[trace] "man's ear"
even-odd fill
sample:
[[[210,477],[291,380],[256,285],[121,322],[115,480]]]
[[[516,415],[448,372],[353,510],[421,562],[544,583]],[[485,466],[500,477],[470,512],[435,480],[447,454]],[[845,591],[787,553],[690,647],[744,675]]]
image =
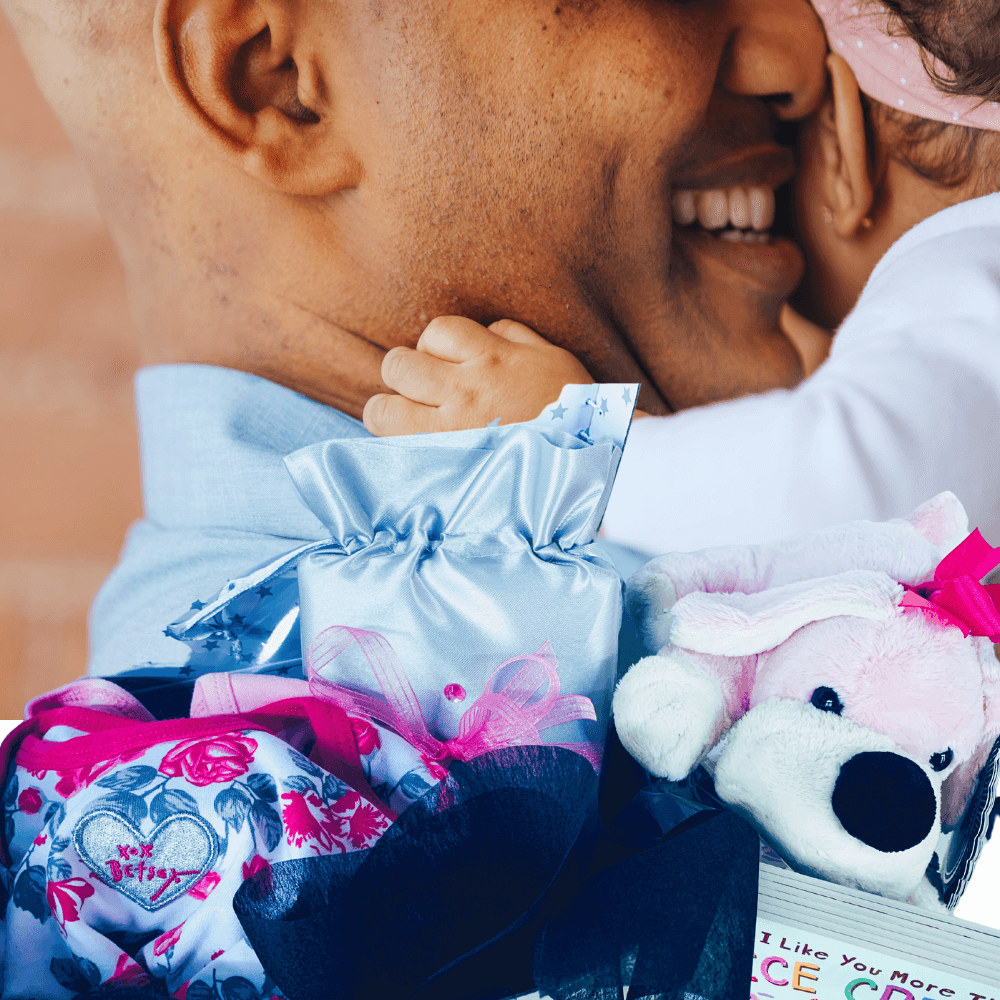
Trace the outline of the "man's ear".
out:
[[[831,203],[827,206],[832,216],[832,225],[836,235],[842,238],[852,238],[858,231],[871,225],[870,214],[874,204],[874,188],[870,172],[866,131],[858,84],[850,65],[840,56],[833,52],[826,57],[831,83],[831,96],[821,112],[821,119],[824,126],[821,133],[828,173],[826,188]]]
[[[245,172],[271,187],[289,194],[322,195],[355,186],[362,171],[331,111],[329,81],[325,79],[321,51],[311,43],[312,35],[302,13],[312,5],[276,0],[158,0],[155,19],[155,43],[160,76],[188,119],[206,139]]]

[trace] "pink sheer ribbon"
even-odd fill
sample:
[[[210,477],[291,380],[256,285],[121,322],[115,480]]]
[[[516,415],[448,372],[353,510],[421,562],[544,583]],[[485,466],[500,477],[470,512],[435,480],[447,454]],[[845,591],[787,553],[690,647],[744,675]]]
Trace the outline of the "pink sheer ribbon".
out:
[[[314,696],[336,704],[346,711],[365,716],[389,726],[422,754],[427,762],[469,761],[490,751],[516,745],[544,745],[540,731],[568,722],[597,719],[592,700],[582,695],[559,696],[558,662],[548,641],[536,653],[514,657],[497,666],[487,681],[483,693],[462,716],[456,737],[442,742],[429,732],[418,700],[400,660],[389,642],[378,633],[334,625],[320,633],[308,648],[306,660],[310,688]],[[321,671],[356,642],[370,666],[386,701],[332,683],[321,676]],[[585,757],[597,771],[600,767],[602,744],[585,742],[547,744],[566,748]],[[497,691],[493,684],[504,669],[519,662],[525,664]],[[533,700],[547,682],[547,688],[541,697]]]
[[[933,580],[913,587],[908,585],[900,606],[907,610],[916,610],[935,617],[947,624],[960,628],[966,637],[971,635],[988,638],[993,642],[1000,642],[1000,585],[983,585],[980,580],[1000,563],[1000,548],[992,548],[977,529],[938,564]]]

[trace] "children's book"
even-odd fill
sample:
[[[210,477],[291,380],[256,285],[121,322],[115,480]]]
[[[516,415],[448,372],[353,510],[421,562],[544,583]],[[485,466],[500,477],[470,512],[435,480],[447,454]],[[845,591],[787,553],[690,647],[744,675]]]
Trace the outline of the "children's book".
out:
[[[748,994],[749,1000],[946,1000],[1000,1000],[1000,929],[985,927],[958,918],[944,911],[934,912],[807,876],[769,862],[766,851],[760,869],[756,939]],[[547,1000],[536,992],[518,1000]]]
[[[791,1000],[811,995],[818,1000],[970,1000],[998,1000],[1000,996],[1000,930],[975,925],[944,912],[934,912],[761,863],[757,931],[750,995],[758,1000]]]

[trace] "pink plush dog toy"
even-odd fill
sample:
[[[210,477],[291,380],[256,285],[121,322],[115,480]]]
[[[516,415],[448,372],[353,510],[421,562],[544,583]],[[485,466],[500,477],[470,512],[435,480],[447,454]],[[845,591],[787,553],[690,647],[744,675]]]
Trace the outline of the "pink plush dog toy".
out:
[[[714,773],[716,795],[755,824],[764,839],[798,871],[902,900],[937,907],[942,895],[938,873],[938,858],[965,812],[978,780],[1000,732],[1000,667],[991,642],[1000,640],[1000,587],[983,587],[980,580],[1000,563],[1000,552],[968,529],[966,513],[954,494],[943,492],[903,521],[855,522],[770,545],[721,548],[655,558],[628,582],[627,602],[650,656],[636,663],[617,686],[613,706],[616,728],[625,747],[650,773],[680,782],[701,762]]]

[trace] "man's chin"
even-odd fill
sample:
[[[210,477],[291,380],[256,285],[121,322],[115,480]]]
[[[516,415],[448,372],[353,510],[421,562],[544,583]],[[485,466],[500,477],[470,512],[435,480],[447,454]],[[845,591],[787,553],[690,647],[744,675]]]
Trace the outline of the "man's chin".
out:
[[[690,331],[684,360],[674,355],[671,376],[660,388],[674,411],[797,385],[803,377],[801,358],[780,325],[782,307],[803,276],[804,258],[797,245],[785,237],[769,238],[767,242],[743,243],[722,239],[703,230],[675,228],[677,247],[687,259],[689,275],[696,285],[681,312]]]

